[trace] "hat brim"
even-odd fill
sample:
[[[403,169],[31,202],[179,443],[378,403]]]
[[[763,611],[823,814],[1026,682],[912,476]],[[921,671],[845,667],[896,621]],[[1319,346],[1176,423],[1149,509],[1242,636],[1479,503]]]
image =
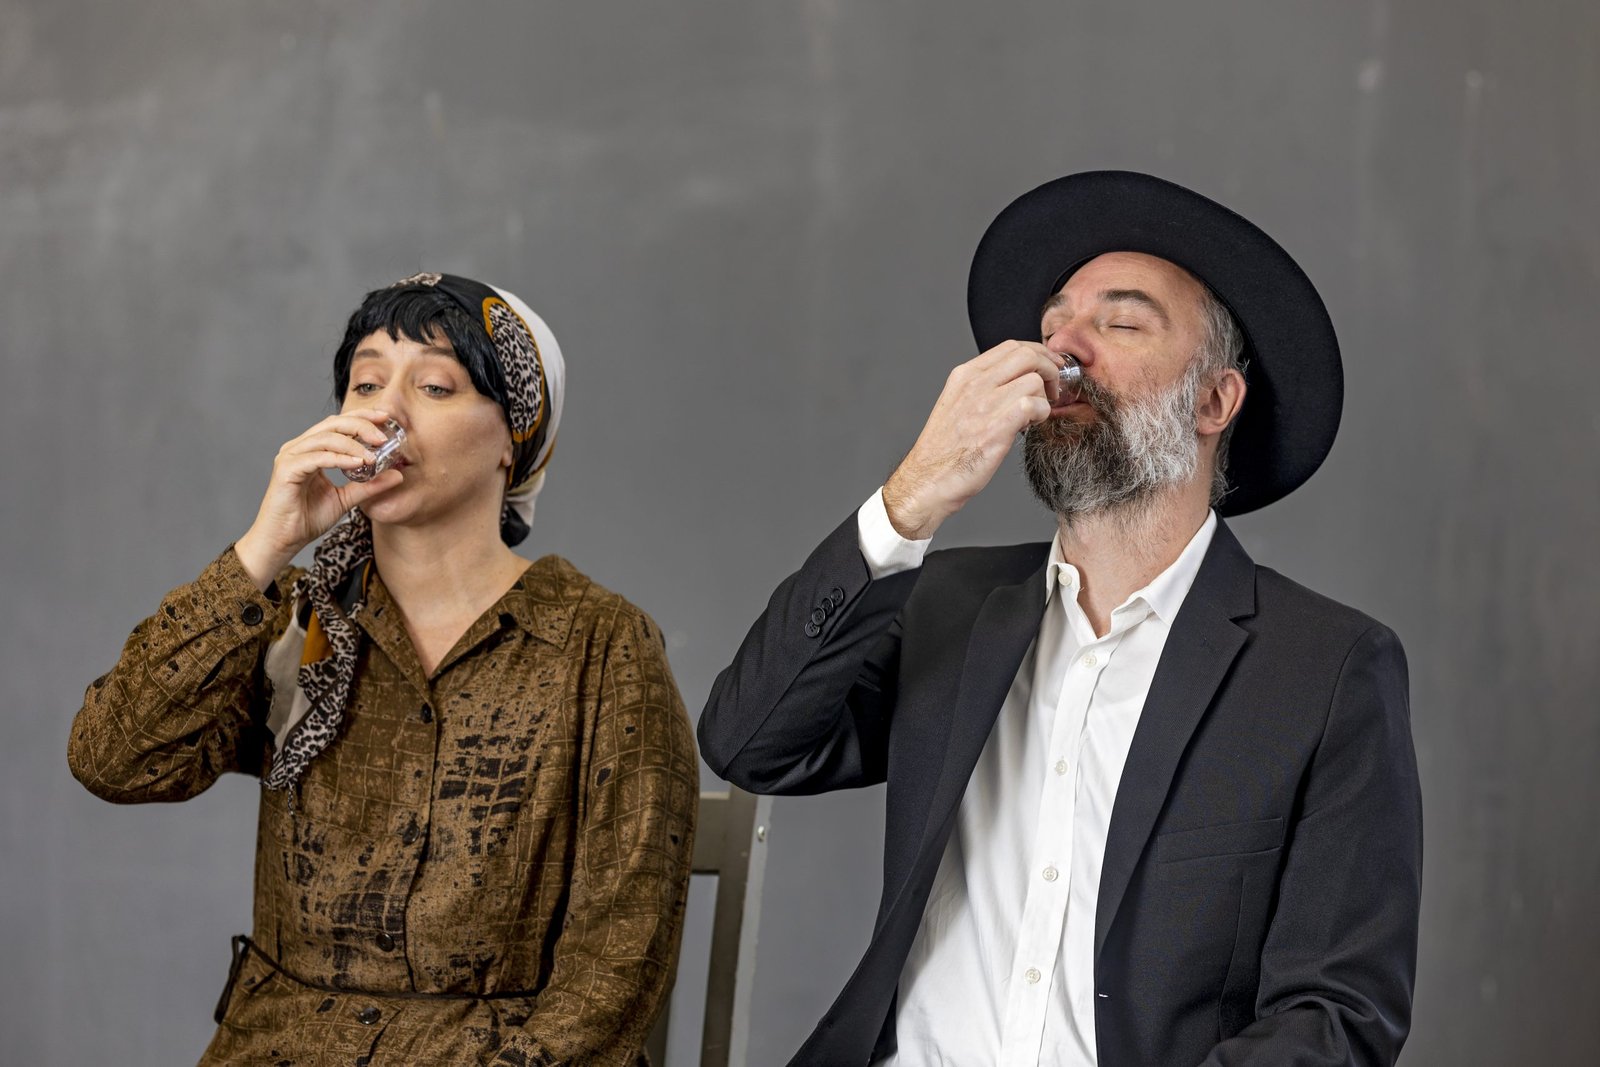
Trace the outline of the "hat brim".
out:
[[[1117,170],[1075,174],[1046,183],[1013,201],[990,225],[975,252],[968,283],[969,320],[981,351],[1008,339],[1038,339],[1043,304],[1074,270],[1098,255],[1118,251],[1146,253],[1172,262],[1202,280],[1232,312],[1245,337],[1247,395],[1230,442],[1228,468],[1230,491],[1216,509],[1223,515],[1240,515],[1279,500],[1308,480],[1329,453],[1339,426],[1343,397],[1343,375],[1337,338],[1324,304],[1307,276],[1283,248],[1242,216],[1197,193],[1150,175]]]

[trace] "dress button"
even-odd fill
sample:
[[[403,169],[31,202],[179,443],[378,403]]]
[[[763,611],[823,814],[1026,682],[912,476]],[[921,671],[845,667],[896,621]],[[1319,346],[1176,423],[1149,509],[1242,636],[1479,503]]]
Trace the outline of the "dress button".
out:
[[[1024,977],[1029,984],[1036,984],[1041,980],[1042,976],[1041,972],[1036,968],[1030,968],[1026,970]]]
[[[260,623],[264,616],[262,609],[257,603],[247,603],[243,608],[240,616],[242,621],[248,625],[254,626]]]
[[[1042,873],[1044,880],[1048,882],[1053,882],[1057,880],[1059,876],[1058,870],[1052,866],[1047,866]]]
[[[373,1025],[379,1021],[381,1017],[381,1012],[377,1007],[369,1005],[356,1013],[357,1020],[364,1025]]]
[[[419,716],[420,720],[424,723],[430,723],[433,719],[433,712],[430,704],[424,703],[420,709]]]
[[[377,945],[382,951],[387,952],[393,951],[396,946],[396,941],[388,932],[382,932],[377,936],[376,941]]]

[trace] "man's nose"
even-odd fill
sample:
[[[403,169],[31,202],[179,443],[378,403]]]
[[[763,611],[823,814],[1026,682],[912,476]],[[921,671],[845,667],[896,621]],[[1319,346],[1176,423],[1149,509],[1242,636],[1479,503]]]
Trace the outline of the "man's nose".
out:
[[[1084,337],[1077,323],[1069,321],[1061,324],[1043,339],[1048,350],[1057,355],[1070,357],[1086,369],[1094,363],[1094,357],[1092,347]]]

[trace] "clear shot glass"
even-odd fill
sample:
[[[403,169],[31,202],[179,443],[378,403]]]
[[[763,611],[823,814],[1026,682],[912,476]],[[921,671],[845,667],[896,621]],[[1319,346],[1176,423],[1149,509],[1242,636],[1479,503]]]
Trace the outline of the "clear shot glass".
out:
[[[389,418],[382,428],[386,438],[385,443],[373,450],[374,459],[370,462],[347,472],[345,477],[354,482],[368,482],[394,465],[398,458],[399,451],[406,439],[406,431],[394,419]]]
[[[1070,403],[1079,399],[1083,374],[1081,366],[1073,356],[1062,353],[1063,358],[1067,361],[1058,371],[1058,381],[1060,393],[1057,403],[1062,404]]]

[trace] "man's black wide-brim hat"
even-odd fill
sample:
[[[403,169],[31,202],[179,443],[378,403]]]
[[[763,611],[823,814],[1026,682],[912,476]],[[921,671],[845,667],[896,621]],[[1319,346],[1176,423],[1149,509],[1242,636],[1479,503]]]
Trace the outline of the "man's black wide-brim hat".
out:
[[[1173,262],[1203,281],[1232,312],[1245,337],[1247,395],[1228,448],[1230,492],[1216,509],[1225,516],[1250,512],[1280,499],[1305,482],[1324,460],[1336,437],[1343,401],[1343,375],[1337,339],[1326,309],[1310,280],[1284,249],[1248,220],[1206,197],[1162,179],[1134,172],[1100,171],[1072,175],[1049,182],[1011,202],[990,225],[975,253],[968,285],[969,317],[980,351],[1009,339],[1038,340],[1042,306],[1074,270],[1100,254],[1118,251],[1146,253]]]

